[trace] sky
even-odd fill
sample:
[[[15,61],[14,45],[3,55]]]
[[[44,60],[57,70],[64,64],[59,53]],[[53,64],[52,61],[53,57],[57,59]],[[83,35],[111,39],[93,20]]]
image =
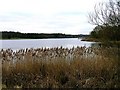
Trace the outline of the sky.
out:
[[[74,34],[88,34],[92,31],[95,26],[88,23],[88,14],[89,12],[93,12],[94,8],[94,5],[99,2],[106,1],[104,0],[0,0],[0,31],[18,31],[24,33],[55,33]]]

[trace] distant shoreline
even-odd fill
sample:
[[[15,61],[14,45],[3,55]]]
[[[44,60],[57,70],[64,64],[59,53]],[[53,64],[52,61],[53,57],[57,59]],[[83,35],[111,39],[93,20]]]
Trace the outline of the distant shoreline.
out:
[[[53,39],[58,38],[80,38],[88,36],[88,35],[79,34],[77,35],[66,34],[58,33],[50,33],[52,34],[48,33],[24,33],[9,31],[11,32],[6,31],[2,31],[1,33],[0,31],[1,35],[0,39],[4,40],[9,39],[9,40],[14,39],[12,40],[17,39],[48,39],[55,38]]]
[[[32,38],[18,38],[14,39],[16,38],[6,39],[1,39],[0,37],[0,40],[30,40]],[[72,39],[70,38],[40,38],[41,39]],[[80,39],[82,40],[82,38],[77,38]],[[33,40],[35,40],[34,38]],[[75,36],[75,38],[76,38],[76,37]],[[39,37],[38,39],[39,40]],[[36,40],[37,40],[37,39],[36,39]]]

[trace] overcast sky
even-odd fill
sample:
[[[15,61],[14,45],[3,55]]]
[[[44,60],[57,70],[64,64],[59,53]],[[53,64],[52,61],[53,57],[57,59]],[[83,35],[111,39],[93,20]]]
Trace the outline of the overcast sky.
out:
[[[89,34],[89,33],[94,27],[94,26],[88,23],[88,17],[87,19],[88,12],[94,11],[93,10],[95,3],[97,3],[101,1],[106,1],[104,0],[0,0],[0,31],[17,31],[25,33],[56,33],[75,34]]]

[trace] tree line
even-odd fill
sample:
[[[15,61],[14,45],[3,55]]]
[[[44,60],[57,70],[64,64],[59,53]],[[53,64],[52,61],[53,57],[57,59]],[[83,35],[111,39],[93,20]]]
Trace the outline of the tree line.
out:
[[[72,35],[68,34],[54,33],[49,34],[43,33],[23,33],[11,31],[7,32],[9,31],[3,31],[1,32],[0,32],[2,36],[1,38],[4,39],[37,39],[50,38],[78,38],[83,36],[85,35]]]
[[[109,0],[109,2],[96,4],[94,8],[94,12],[90,13],[89,14],[89,23],[94,24],[92,25],[96,25],[96,26],[90,34],[91,37],[94,38],[103,40],[118,41],[120,40],[120,1],[118,0]]]

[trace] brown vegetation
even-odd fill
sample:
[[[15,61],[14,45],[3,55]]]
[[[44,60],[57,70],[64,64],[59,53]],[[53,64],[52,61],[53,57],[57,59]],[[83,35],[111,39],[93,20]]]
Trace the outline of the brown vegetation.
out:
[[[60,47],[62,48],[58,48],[42,49],[43,48],[37,49],[32,49],[20,50],[16,52],[14,52],[10,49],[6,50],[1,50],[2,60],[2,83],[5,89],[6,88],[116,88],[120,87],[119,70],[120,70],[119,65],[119,53],[118,48],[93,48],[79,47],[70,49]]]

